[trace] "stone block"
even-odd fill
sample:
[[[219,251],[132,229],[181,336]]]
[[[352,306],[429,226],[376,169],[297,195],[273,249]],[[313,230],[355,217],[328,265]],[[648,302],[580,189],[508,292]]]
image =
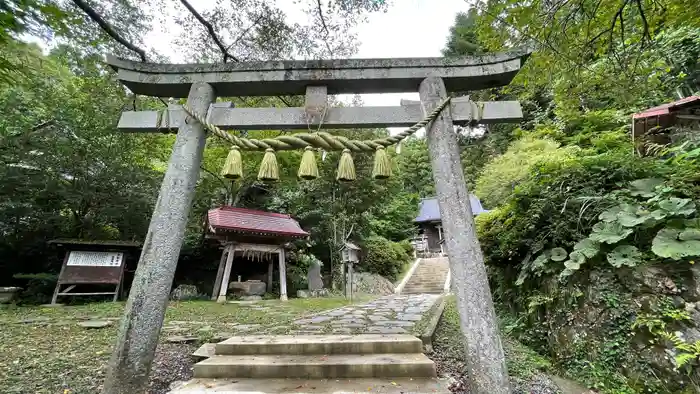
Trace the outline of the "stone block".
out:
[[[170,298],[172,300],[181,301],[195,299],[199,298],[199,292],[197,287],[193,285],[182,284],[172,291]]]
[[[21,289],[20,287],[0,287],[0,304],[4,304],[13,302],[16,298],[18,294]]]
[[[326,354],[321,358],[316,355],[303,356],[299,355],[282,355],[278,354],[268,355],[219,355],[219,348],[221,344],[217,344],[216,356],[195,364],[193,373],[195,378],[211,378],[215,379],[238,378],[303,378],[318,379],[365,378],[379,376],[404,377],[436,377],[435,364],[422,353],[389,354]]]
[[[329,289],[320,289],[316,290],[298,290],[297,293],[297,297],[300,298],[315,298],[328,297],[330,294],[328,290]]]
[[[319,261],[315,259],[312,259],[312,263],[310,264],[307,273],[308,290],[312,291],[319,290],[323,288],[323,282],[321,274],[321,265]]]
[[[261,281],[253,280],[247,280],[249,281],[237,282],[232,282],[229,284],[229,288],[235,295],[240,296],[247,296],[256,295],[261,296],[265,294],[267,287],[266,283]]]

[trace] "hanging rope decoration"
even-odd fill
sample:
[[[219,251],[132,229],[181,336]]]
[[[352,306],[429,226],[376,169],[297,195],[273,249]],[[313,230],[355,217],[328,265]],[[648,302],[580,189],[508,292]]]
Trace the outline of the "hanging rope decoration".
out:
[[[259,151],[265,151],[258,175],[259,180],[270,181],[279,179],[279,171],[275,151],[305,149],[297,176],[303,179],[314,179],[318,177],[318,169],[316,165],[313,149],[317,148],[326,151],[342,151],[336,179],[340,181],[354,181],[356,177],[354,165],[351,152],[375,152],[375,158],[372,176],[376,179],[385,179],[391,176],[391,164],[385,148],[398,143],[413,134],[418,130],[434,120],[449,103],[450,97],[443,101],[425,118],[399,134],[380,139],[368,140],[354,140],[320,131],[313,133],[299,133],[292,135],[281,135],[273,138],[255,139],[240,137],[224,131],[209,122],[202,116],[191,109],[187,104],[182,105],[185,112],[203,125],[207,130],[233,145],[228,155],[221,173],[223,177],[234,180],[242,177],[242,159],[240,150]],[[481,106],[477,111],[477,117],[471,122],[479,122],[483,111]]]

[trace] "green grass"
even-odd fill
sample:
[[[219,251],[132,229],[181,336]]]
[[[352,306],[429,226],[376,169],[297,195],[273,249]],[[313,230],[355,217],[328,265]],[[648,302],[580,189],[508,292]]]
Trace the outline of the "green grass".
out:
[[[77,322],[88,318],[119,319],[123,311],[124,303],[95,303],[86,305],[53,308],[39,307],[5,307],[0,310],[0,393],[7,394],[32,393],[63,394],[67,388],[70,394],[99,393],[117,332],[118,321],[108,328],[88,330],[78,326]],[[340,307],[350,303],[343,298],[318,298],[314,299],[293,299],[287,302],[263,301],[251,305],[219,304],[209,301],[171,302],[167,310],[164,327],[177,327],[179,332],[162,332],[161,340],[170,335],[192,335],[204,340],[217,332],[237,333],[236,325],[261,324],[260,328],[251,332],[260,333],[264,328],[289,326],[292,321],[320,311]],[[45,322],[26,324],[19,321],[36,318],[49,320]],[[258,309],[265,306],[266,310]]]
[[[464,361],[464,344],[460,326],[455,296],[448,296],[444,311],[435,333],[433,343],[436,355],[440,358],[453,365],[461,365]],[[502,335],[502,341],[506,357],[506,361],[510,375],[521,379],[529,379],[539,372],[551,370],[551,364],[549,360],[506,335]]]

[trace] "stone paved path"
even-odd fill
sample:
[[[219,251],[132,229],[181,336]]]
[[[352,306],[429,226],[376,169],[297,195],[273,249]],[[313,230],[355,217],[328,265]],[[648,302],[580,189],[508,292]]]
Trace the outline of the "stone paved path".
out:
[[[322,312],[312,316],[294,321],[290,331],[299,334],[347,334],[370,333],[410,333],[423,318],[439,298],[438,294],[412,294],[410,295],[392,295],[384,296],[368,303],[359,305],[353,305]]]
[[[236,335],[259,334],[354,334],[371,333],[394,334],[407,333],[416,334],[420,328],[420,323],[439,298],[438,294],[386,295],[365,304],[351,305],[323,311],[300,318],[299,312],[287,309],[284,304],[266,303],[249,301],[231,302],[239,305],[240,309],[233,310],[229,315],[224,313],[215,320],[190,319],[186,320],[165,320],[162,330],[162,334],[166,342],[181,343],[191,342],[205,338],[210,342],[217,342]],[[0,318],[0,327],[5,324],[20,324],[50,326],[83,325],[89,323],[90,326],[98,320],[100,328],[112,325],[120,318],[115,314],[109,316],[82,314],[76,314],[64,317],[58,315],[9,319]],[[260,315],[245,323],[237,321],[240,313],[245,314],[247,309]]]

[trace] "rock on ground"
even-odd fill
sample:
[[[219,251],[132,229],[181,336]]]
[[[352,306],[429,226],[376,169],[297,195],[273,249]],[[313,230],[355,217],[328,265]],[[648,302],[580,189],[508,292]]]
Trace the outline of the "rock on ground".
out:
[[[353,293],[384,295],[394,294],[394,285],[387,279],[380,275],[363,272],[353,272]],[[349,274],[348,279],[349,281]]]
[[[182,301],[196,299],[199,297],[199,292],[197,287],[193,285],[188,285],[182,284],[172,291],[170,298],[171,300]]]

